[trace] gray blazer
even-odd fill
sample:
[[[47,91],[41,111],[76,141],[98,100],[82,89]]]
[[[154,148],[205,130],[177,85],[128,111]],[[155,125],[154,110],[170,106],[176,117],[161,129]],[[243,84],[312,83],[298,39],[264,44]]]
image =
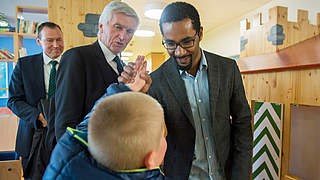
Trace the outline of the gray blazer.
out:
[[[251,112],[246,98],[241,76],[236,61],[204,51],[209,66],[208,67],[209,98],[213,128],[215,150],[217,159],[221,166],[225,168],[225,172],[227,179],[237,179],[241,180],[250,179],[252,151],[252,141]],[[175,179],[188,179],[194,155],[195,137],[195,130],[192,124],[193,118],[184,83],[178,71],[176,63],[174,59],[170,58],[151,74],[152,84],[149,90],[149,94],[158,100],[164,109],[165,115],[165,121],[167,126],[168,132],[167,140],[168,146],[165,158],[164,167],[165,174],[169,177]],[[230,116],[233,118],[231,123]]]

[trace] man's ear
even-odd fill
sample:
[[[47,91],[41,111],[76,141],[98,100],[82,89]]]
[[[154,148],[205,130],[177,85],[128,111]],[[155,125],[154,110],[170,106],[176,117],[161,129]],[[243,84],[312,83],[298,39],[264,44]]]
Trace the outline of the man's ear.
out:
[[[156,153],[153,151],[152,151],[146,155],[144,159],[144,163],[147,169],[151,170],[152,169],[156,167],[154,160],[155,158]]]
[[[199,33],[199,39],[201,42],[203,35],[203,27],[201,25]]]
[[[99,32],[102,33],[103,33],[103,24],[99,23],[98,28],[99,26]]]
[[[40,37],[36,37],[36,41],[40,48],[41,47],[42,47],[40,40],[41,41],[39,38]]]

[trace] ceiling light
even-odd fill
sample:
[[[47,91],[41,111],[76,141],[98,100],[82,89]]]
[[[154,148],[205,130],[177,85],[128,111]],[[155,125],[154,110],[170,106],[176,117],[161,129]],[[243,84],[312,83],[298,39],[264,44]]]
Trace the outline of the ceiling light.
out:
[[[149,18],[154,19],[160,20],[158,19],[160,19],[163,7],[163,5],[159,2],[148,2],[150,3],[146,3],[145,7],[145,11],[144,15]]]
[[[122,55],[121,60],[126,61],[130,60],[129,59],[129,57],[123,57]]]
[[[131,52],[123,52],[122,51],[121,56],[133,56],[133,53]]]
[[[151,37],[155,35],[156,34],[152,31],[148,30],[136,30],[134,35],[141,37]]]

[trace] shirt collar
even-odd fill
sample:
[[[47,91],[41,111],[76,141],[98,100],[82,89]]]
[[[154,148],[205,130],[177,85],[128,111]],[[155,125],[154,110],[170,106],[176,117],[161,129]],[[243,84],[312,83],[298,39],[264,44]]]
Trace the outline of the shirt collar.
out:
[[[201,56],[199,70],[203,70],[203,69],[207,70],[207,66],[208,66],[206,58],[203,50],[201,49],[200,48],[201,52]],[[188,73],[184,70],[179,70],[180,75],[184,74],[182,73]]]
[[[98,38],[98,42],[106,59],[108,63],[112,61],[114,60],[112,59],[114,59],[116,55],[111,52]],[[119,54],[118,55],[120,58]]]
[[[58,62],[58,65],[60,63],[61,55],[55,59],[52,59],[49,57],[43,52],[43,54],[42,52],[43,56],[44,64],[49,65],[50,61],[54,60]]]

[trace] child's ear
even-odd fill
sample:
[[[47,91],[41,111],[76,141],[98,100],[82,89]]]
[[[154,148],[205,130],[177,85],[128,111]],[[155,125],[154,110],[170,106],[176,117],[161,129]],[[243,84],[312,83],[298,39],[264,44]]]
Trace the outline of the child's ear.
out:
[[[145,156],[144,161],[144,163],[147,169],[151,170],[152,169],[156,167],[154,166],[156,166],[154,161],[156,153],[153,151],[149,153]]]

